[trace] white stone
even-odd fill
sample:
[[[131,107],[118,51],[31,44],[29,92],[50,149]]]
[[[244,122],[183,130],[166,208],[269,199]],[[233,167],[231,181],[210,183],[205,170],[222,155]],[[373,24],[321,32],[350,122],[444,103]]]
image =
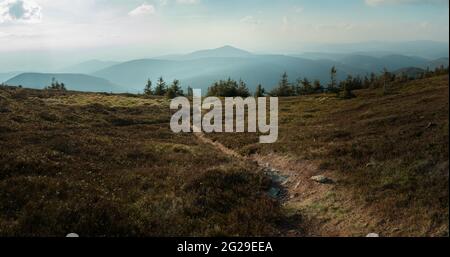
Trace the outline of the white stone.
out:
[[[312,180],[316,182],[324,184],[329,183],[333,183],[333,180],[330,179],[322,175],[318,175],[320,176],[315,176],[311,177],[311,181]]]

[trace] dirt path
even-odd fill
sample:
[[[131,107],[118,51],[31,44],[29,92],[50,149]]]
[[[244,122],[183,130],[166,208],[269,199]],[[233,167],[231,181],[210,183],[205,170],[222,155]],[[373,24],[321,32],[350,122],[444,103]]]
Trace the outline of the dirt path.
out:
[[[227,155],[230,156],[241,159],[241,160],[244,159],[241,155],[232,149],[226,147],[222,144],[216,141],[214,141],[210,139],[203,133],[194,133],[194,134],[202,143],[207,144],[213,145],[215,148]]]
[[[250,161],[257,162],[259,167],[276,182],[278,186],[274,186],[269,193],[274,196],[279,198],[291,217],[298,217],[301,221],[302,227],[297,228],[293,227],[283,232],[283,236],[296,236],[300,235],[315,236],[364,236],[372,232],[378,232],[371,229],[379,226],[380,221],[375,218],[372,212],[359,203],[354,200],[350,192],[348,192],[339,184],[339,179],[333,172],[327,171],[320,171],[315,163],[308,161],[301,161],[273,154],[263,156],[261,155],[253,155],[249,157],[242,156],[232,149],[228,148],[219,142],[211,140],[203,133],[193,133],[202,143],[211,145],[225,154],[243,161]],[[331,179],[334,183],[319,183],[312,180],[311,177],[321,175]]]

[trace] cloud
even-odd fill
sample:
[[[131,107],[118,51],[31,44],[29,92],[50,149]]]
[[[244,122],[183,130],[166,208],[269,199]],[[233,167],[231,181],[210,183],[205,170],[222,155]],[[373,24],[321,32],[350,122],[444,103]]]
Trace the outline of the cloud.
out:
[[[13,22],[36,23],[41,22],[42,18],[42,7],[33,0],[0,0],[0,23]]]
[[[296,13],[302,13],[304,10],[304,8],[302,7],[295,7],[294,10]]]
[[[141,5],[128,13],[129,16],[134,16],[132,17],[139,16],[150,15],[155,13],[156,11],[155,7],[153,5],[147,4],[146,5],[145,3]]]
[[[176,3],[181,4],[196,4],[200,3],[200,0],[176,0]]]
[[[261,21],[250,15],[248,16],[246,16],[240,19],[241,24],[242,23],[253,24],[261,24]]]
[[[365,3],[370,6],[377,6],[389,4],[420,4],[439,5],[444,5],[448,6],[450,1],[446,0],[365,0]]]

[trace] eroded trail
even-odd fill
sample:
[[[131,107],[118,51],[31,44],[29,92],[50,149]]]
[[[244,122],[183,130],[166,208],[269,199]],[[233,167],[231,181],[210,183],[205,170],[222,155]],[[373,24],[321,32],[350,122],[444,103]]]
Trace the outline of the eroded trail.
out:
[[[279,200],[287,211],[289,216],[298,219],[299,227],[290,227],[283,231],[283,236],[335,236],[364,236],[371,232],[371,228],[379,225],[377,220],[370,211],[357,204],[350,195],[350,193],[345,191],[340,185],[338,179],[332,171],[321,171],[314,162],[295,160],[291,158],[274,154],[264,155],[254,155],[246,157],[216,141],[211,140],[203,133],[194,133],[200,142],[214,146],[218,150],[227,155],[245,162],[253,162],[257,163],[263,173],[271,177],[274,185],[268,193]],[[331,183],[320,183],[310,179],[318,174],[330,179]]]
[[[212,145],[217,149],[223,153],[229,156],[233,156],[233,157],[241,159],[241,160],[244,159],[241,155],[232,149],[226,147],[222,144],[216,141],[214,141],[210,139],[203,133],[194,133],[195,136],[203,143]]]

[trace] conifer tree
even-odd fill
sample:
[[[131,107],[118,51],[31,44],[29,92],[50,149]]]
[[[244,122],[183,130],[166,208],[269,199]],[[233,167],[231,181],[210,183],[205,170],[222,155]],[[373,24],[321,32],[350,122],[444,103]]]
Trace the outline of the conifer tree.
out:
[[[314,89],[313,88],[314,92],[315,93],[323,93],[323,88],[321,84],[320,80],[314,80],[313,84],[314,86],[313,85]]]
[[[174,80],[170,87],[167,89],[166,96],[170,99],[174,98],[178,96],[182,96],[183,94],[183,92],[181,88],[179,80]]]
[[[163,96],[165,95],[167,91],[167,87],[165,82],[163,78],[161,77],[160,77],[157,82],[154,92],[154,94],[159,96]]]
[[[271,91],[270,95],[274,96],[283,97],[287,96],[291,96],[295,95],[295,89],[291,85],[289,82],[287,73],[285,71],[282,76],[280,81],[278,85],[275,89]]]
[[[189,97],[193,97],[193,88],[189,86],[188,85],[187,92],[187,96]]]
[[[337,71],[334,65],[331,69],[330,74],[330,83],[328,87],[328,91],[333,93],[337,93],[338,92],[337,83]]]
[[[149,78],[148,80],[144,90],[144,94],[147,96],[151,96],[153,94],[152,87],[152,82]]]
[[[254,97],[264,97],[266,92],[265,91],[265,90],[260,83],[256,88],[255,92]]]

